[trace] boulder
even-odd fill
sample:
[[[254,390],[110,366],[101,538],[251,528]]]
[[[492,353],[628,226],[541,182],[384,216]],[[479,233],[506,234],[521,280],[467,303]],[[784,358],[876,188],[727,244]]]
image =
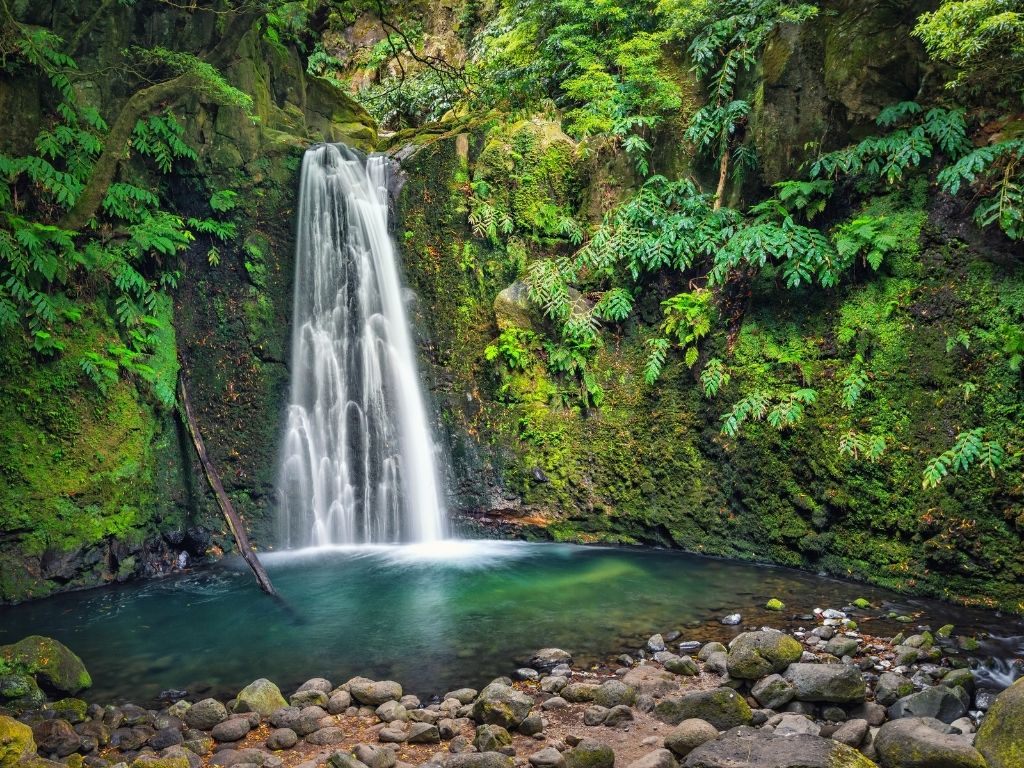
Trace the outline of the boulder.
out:
[[[270,681],[264,678],[260,678],[249,684],[238,693],[232,711],[239,712],[255,712],[263,716],[268,716],[276,710],[287,705],[285,700],[278,687]]]
[[[617,679],[610,679],[601,684],[594,693],[592,700],[595,704],[609,708],[621,705],[633,705],[636,700],[636,690]]]
[[[855,666],[840,664],[793,663],[787,668],[783,676],[794,686],[794,698],[800,701],[840,703],[855,703],[865,701],[866,685],[861,671]]]
[[[352,751],[353,755],[361,762],[370,768],[394,768],[397,761],[396,754],[393,748],[389,747],[382,747],[360,743],[355,746]]]
[[[863,742],[869,731],[869,725],[867,721],[863,719],[850,719],[845,722],[832,734],[831,738],[852,747],[859,747]]]
[[[326,710],[329,714],[336,715],[344,713],[352,703],[351,694],[347,691],[339,690],[331,693],[327,703]]]
[[[763,708],[779,709],[793,699],[796,690],[792,683],[776,673],[768,676],[756,682],[751,689],[751,694]]]
[[[603,723],[606,727],[614,727],[624,723],[633,721],[635,717],[631,708],[626,705],[617,705],[608,710]],[[519,730],[522,731],[522,725]]]
[[[535,307],[528,299],[528,288],[525,282],[516,281],[499,292],[495,298],[493,306],[497,327],[502,331],[513,329],[532,330],[538,319]],[[560,649],[543,649],[538,651],[535,657],[548,651],[556,651]],[[533,664],[531,659],[530,666],[536,669],[544,669]]]
[[[318,729],[304,737],[307,744],[318,746],[326,746],[339,743],[345,739],[345,734],[343,728],[336,726],[329,726]]]
[[[473,745],[478,752],[499,751],[512,745],[512,737],[506,729],[497,725],[485,724],[477,727],[473,741]]]
[[[329,700],[328,694],[322,691],[316,690],[305,690],[298,691],[290,696],[288,703],[292,706],[302,707],[304,706],[315,705],[323,707],[327,707]]]
[[[160,756],[153,754],[143,754],[135,758],[131,763],[131,768],[190,768],[190,764],[188,758],[183,754],[179,754],[164,756]]]
[[[39,752],[63,758],[77,751],[82,746],[82,740],[79,735],[67,721],[58,719],[40,721],[32,729],[32,733]]]
[[[679,757],[684,757],[697,747],[706,742],[718,737],[718,730],[712,725],[704,720],[693,718],[681,721],[664,739],[665,746]]]
[[[339,750],[334,752],[328,757],[326,762],[327,768],[366,768],[365,764],[360,761],[350,753],[344,752]]]
[[[666,697],[655,704],[654,713],[656,718],[670,725],[676,725],[687,719],[703,719],[718,729],[723,730],[751,723],[752,711],[742,696],[729,688],[719,688],[710,690],[685,693],[677,697]]]
[[[227,711],[223,704],[213,698],[207,698],[192,705],[184,714],[184,721],[191,728],[202,730],[209,730],[227,718]]]
[[[811,735],[783,735],[742,726],[695,748],[680,764],[685,768],[877,768],[876,764],[855,749],[833,740]]]
[[[8,716],[0,715],[0,766],[12,766],[24,757],[35,755],[36,747],[32,730],[30,727]]]
[[[415,744],[419,743],[424,744],[439,743],[441,739],[439,729],[435,724],[424,722],[415,722],[410,725],[406,742]]]
[[[444,763],[445,768],[514,768],[514,762],[511,757],[499,752],[489,752],[479,753],[463,752],[458,754],[454,754],[447,758]]]
[[[615,760],[614,750],[608,745],[593,739],[584,738],[575,747],[567,751],[564,755],[566,768],[613,768]]]
[[[798,662],[804,649],[798,641],[786,633],[774,630],[761,630],[761,631],[741,633],[730,642],[727,659],[727,669],[730,676],[737,679],[756,680],[773,673],[781,672],[792,663]]]
[[[859,639],[840,635],[832,638],[826,645],[825,652],[839,658],[846,656],[851,656],[855,654],[859,646]]]
[[[294,746],[298,740],[298,735],[292,730],[288,728],[275,728],[269,735],[266,741],[266,745],[268,749],[275,750],[288,749]]]
[[[664,667],[668,671],[678,675],[689,676],[693,676],[697,675],[699,671],[696,662],[688,655],[674,658],[665,662]]]
[[[356,677],[345,684],[354,699],[361,704],[375,707],[387,701],[400,699],[404,693],[402,687],[399,683],[392,681],[375,681],[360,677]]]
[[[920,717],[933,718],[949,724],[966,714],[970,700],[968,694],[961,687],[951,688],[943,686],[934,686],[899,699],[888,708],[887,713],[890,719],[894,720],[907,717]]]
[[[677,768],[677,764],[674,756],[668,749],[658,749],[638,759],[629,764],[628,768]]]
[[[1024,765],[1024,677],[998,695],[989,710],[978,731],[975,743],[978,749],[989,763],[990,768],[1010,768]]]
[[[211,731],[211,735],[217,742],[233,742],[238,741],[245,737],[251,729],[251,725],[248,719],[244,717],[234,717],[223,721],[214,726]]]
[[[332,693],[333,687],[329,680],[322,678],[313,678],[303,683],[294,693],[299,693],[310,690],[319,691],[328,694]]]
[[[0,660],[7,668],[33,675],[38,682],[45,688],[69,694],[74,694],[92,685],[92,680],[81,659],[56,639],[34,635],[25,638],[13,644],[0,646]]]
[[[471,717],[479,723],[499,725],[505,728],[515,728],[528,716],[533,704],[533,699],[524,693],[516,690],[510,686],[499,683],[491,683],[482,690],[472,706]]]
[[[905,718],[884,723],[875,736],[873,742],[883,768],[986,768],[986,763],[981,753],[961,737],[948,733],[948,726],[932,718]],[[993,762],[990,768],[1005,768]],[[1007,768],[1021,763],[1008,763]]]
[[[914,685],[909,679],[897,673],[891,672],[882,672],[875,687],[875,698],[878,703],[885,706],[889,706],[897,700],[914,692]]]
[[[445,694],[444,699],[455,699],[461,704],[466,705],[470,704],[475,700],[478,695],[478,691],[471,688],[462,688]],[[565,680],[562,678],[556,678],[559,680]],[[558,650],[556,649],[546,649],[549,650]],[[541,651],[537,653],[542,653],[545,651]]]
[[[533,768],[562,768],[565,764],[565,759],[561,753],[553,747],[547,747],[530,755],[528,761]]]

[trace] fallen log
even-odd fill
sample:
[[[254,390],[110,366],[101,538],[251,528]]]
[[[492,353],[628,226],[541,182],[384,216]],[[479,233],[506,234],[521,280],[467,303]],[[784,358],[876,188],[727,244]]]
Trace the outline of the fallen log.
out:
[[[182,359],[178,383],[178,398],[181,412],[208,481],[218,501],[240,553],[253,572],[260,587],[267,595],[278,596],[268,575],[249,543],[244,526],[225,491],[219,476],[208,455],[191,405],[186,386],[186,368]]]

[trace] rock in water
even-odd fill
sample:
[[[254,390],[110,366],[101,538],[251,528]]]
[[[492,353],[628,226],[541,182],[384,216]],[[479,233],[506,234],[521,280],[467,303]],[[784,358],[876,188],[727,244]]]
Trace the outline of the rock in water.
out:
[[[874,739],[874,744],[884,768],[986,768],[986,763],[981,753],[961,737],[949,734],[948,726],[931,718],[906,718],[887,722],[879,730]],[[1009,763],[1004,766],[990,762],[991,768],[1008,768],[1021,763]]]
[[[33,635],[25,638],[12,645],[0,646],[0,659],[9,668],[23,671],[34,676],[45,687],[69,694],[74,694],[92,685],[92,680],[80,658],[63,644],[51,638]]]
[[[988,762],[990,768],[1013,768],[1017,766],[1024,766],[1024,677],[1001,693],[995,699],[978,731],[975,744]]]
[[[742,620],[742,616],[738,613],[734,613],[721,618],[720,620],[720,624],[732,626],[740,624]]]
[[[719,688],[714,690],[689,692],[677,697],[665,697],[656,704],[653,714],[660,720],[671,725],[676,725],[687,719],[703,719],[721,731],[741,725],[748,725],[752,719],[752,711],[744,699],[730,688]]]
[[[787,668],[783,675],[794,687],[795,697],[798,701],[840,703],[852,703],[865,701],[866,685],[862,674],[857,667],[841,664],[793,663]]]
[[[727,668],[730,676],[738,679],[756,680],[771,674],[783,671],[789,664],[799,661],[803,651],[801,644],[795,639],[784,632],[773,630],[742,633],[730,642],[727,660]]]
[[[806,734],[785,736],[751,728],[745,727],[735,729],[694,749],[682,762],[683,768],[798,768],[877,768],[876,764],[855,749],[832,740]]]
[[[264,678],[259,678],[241,690],[236,697],[236,701],[233,708],[235,712],[256,712],[263,716],[268,716],[278,709],[287,706],[288,702],[284,698],[279,689],[275,684]]]
[[[565,664],[571,665],[572,661],[572,657],[570,653],[564,650],[556,648],[546,648],[538,651],[530,658],[526,665],[541,672],[548,672],[557,666]]]

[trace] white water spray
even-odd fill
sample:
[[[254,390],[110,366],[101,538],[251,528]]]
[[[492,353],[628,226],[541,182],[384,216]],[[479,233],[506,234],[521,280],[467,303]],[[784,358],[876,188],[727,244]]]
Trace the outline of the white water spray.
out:
[[[303,161],[299,205],[291,369],[292,385],[279,485],[281,540],[288,547],[367,543],[426,542],[443,539],[445,518],[435,458],[409,330],[394,247],[388,232],[385,159],[378,156],[362,157],[341,145],[320,145],[307,150]]]

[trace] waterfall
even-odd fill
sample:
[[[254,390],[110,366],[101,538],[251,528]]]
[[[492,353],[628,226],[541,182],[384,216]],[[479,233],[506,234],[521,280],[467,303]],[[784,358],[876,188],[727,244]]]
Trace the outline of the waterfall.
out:
[[[320,145],[307,150],[303,159],[299,202],[292,342],[291,393],[278,487],[281,539],[285,546],[436,541],[444,536],[444,511],[431,436],[405,310],[403,292],[394,246],[389,235],[385,159],[376,155],[365,158],[340,145]]]

